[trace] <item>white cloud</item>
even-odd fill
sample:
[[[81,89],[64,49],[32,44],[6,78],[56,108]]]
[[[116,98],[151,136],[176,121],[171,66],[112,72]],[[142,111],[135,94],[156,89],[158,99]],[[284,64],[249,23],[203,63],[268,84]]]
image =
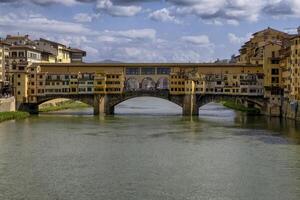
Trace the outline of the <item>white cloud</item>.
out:
[[[238,26],[239,25],[239,21],[232,19],[226,21],[227,23],[227,24],[235,26]]]
[[[207,24],[219,26],[222,26],[223,24],[223,22],[221,20],[217,19],[213,19],[209,20],[203,20],[204,23]]]
[[[9,3],[14,4],[26,4],[31,3],[36,4],[41,6],[45,6],[55,4],[62,4],[67,6],[71,6],[76,4],[81,0],[77,1],[79,0],[0,0],[0,3],[4,3],[9,4]]]
[[[131,39],[145,39],[154,40],[156,37],[156,30],[152,29],[133,29],[129,30],[123,31],[118,31],[112,32],[114,35],[123,37]]]
[[[92,35],[96,34],[96,32],[89,29],[82,25],[83,24],[62,21],[54,20],[38,15],[36,17],[33,15],[21,16],[12,12],[0,17],[0,27],[2,27],[8,29],[31,31],[46,32],[69,34],[83,34]]]
[[[93,18],[92,16],[86,13],[80,13],[76,14],[73,18],[76,22],[84,23],[85,22],[91,22]]]
[[[242,37],[239,37],[232,33],[228,33],[228,37],[229,41],[231,44],[240,45],[244,43],[245,42],[250,39],[252,34],[250,33],[249,32],[246,36]]]
[[[142,9],[142,7],[133,5],[126,6],[116,5],[110,0],[98,0],[96,6],[96,10],[99,12],[104,12],[110,15],[114,16],[125,17],[129,17],[137,15]]]
[[[167,22],[172,22],[178,24],[180,23],[180,21],[176,19],[176,17],[172,15],[171,15],[170,11],[166,8],[162,8],[164,9],[157,10],[149,14],[149,18],[156,21]]]
[[[192,43],[190,44],[205,46],[210,45],[210,41],[208,36],[206,35],[199,35],[197,36],[183,36],[181,39],[185,42]]]
[[[68,6],[72,6],[78,4],[90,4],[94,5],[97,12],[104,13],[114,16],[122,16],[126,17],[135,16],[143,10],[144,3],[151,1],[155,1],[164,5],[171,6],[177,14],[164,12],[170,8],[163,8],[158,12],[153,14],[152,19],[173,21],[173,17],[179,17],[176,15],[193,15],[205,20],[213,20],[211,19],[219,20],[235,20],[239,22],[245,20],[252,22],[256,21],[264,14],[271,16],[291,16],[300,18],[300,0],[260,0],[256,1],[250,0],[163,0],[165,1],[159,0],[0,0],[0,3],[19,5],[31,3],[43,6],[54,4],[62,4]],[[148,8],[144,8],[145,12]],[[230,25],[233,21],[229,21]],[[237,24],[235,21],[233,25]]]
[[[74,0],[32,0],[32,2],[37,4],[44,5],[58,3],[63,4],[69,6],[73,5],[78,1]]]
[[[300,17],[300,0],[261,0],[257,1],[249,0],[190,0],[167,0],[175,6],[177,14],[182,16],[191,15],[197,16],[203,20],[225,20],[227,24],[233,25],[237,25],[241,21],[245,20],[251,22],[256,22],[262,15],[277,16],[287,16]]]
[[[89,46],[82,46],[82,49],[86,51],[88,56],[94,57],[98,56],[99,52],[97,49]]]

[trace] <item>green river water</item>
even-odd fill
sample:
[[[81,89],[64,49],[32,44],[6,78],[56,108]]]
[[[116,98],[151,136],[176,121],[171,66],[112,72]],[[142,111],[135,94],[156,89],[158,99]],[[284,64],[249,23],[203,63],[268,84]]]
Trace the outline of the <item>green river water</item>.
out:
[[[181,117],[179,107],[164,101],[150,98],[138,98],[123,103],[117,107],[115,116],[91,116],[92,109],[85,109],[69,111],[63,111],[35,116],[19,121],[8,121],[0,124],[0,200],[94,200],[98,199],[109,200],[225,200],[300,200],[300,124],[293,121],[283,120],[258,116],[250,116],[225,108],[218,104],[210,104],[201,108],[199,117]]]

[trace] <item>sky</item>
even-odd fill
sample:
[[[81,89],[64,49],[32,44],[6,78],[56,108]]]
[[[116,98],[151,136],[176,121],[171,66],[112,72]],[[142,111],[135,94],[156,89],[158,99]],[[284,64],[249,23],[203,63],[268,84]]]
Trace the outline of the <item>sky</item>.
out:
[[[72,47],[80,48],[87,51],[86,62],[98,62],[106,59],[127,62],[209,62],[219,59],[230,58],[232,54],[237,54],[241,45],[250,38],[253,33],[268,27],[295,34],[296,29],[300,24],[300,0],[0,0],[0,37],[4,38],[8,34],[14,35],[18,34],[22,35],[29,34],[32,39],[44,38],[57,41]]]

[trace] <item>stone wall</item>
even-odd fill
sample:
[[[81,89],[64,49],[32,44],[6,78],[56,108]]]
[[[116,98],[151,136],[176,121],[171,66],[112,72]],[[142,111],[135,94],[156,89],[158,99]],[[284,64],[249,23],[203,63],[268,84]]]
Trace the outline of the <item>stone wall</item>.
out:
[[[287,100],[284,100],[282,104],[282,117],[290,119],[294,119],[295,120],[300,121],[300,101],[291,101],[291,102]]]
[[[0,112],[3,112],[16,111],[15,98],[13,97],[9,97],[11,98],[1,98],[0,101]]]

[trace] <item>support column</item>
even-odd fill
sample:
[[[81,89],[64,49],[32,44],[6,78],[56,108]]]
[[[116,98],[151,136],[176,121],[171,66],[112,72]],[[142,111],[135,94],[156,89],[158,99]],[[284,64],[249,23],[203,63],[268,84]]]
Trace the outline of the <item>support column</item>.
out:
[[[39,112],[38,105],[33,103],[24,103],[20,104],[18,107],[17,105],[17,110],[27,112],[31,114],[38,114]]]
[[[195,94],[187,94],[184,96],[183,105],[183,115],[186,116],[195,116],[199,115],[199,108],[197,103],[197,99]]]
[[[114,107],[109,105],[109,96],[107,95],[101,96],[103,95],[96,95],[94,98],[94,115],[103,115],[101,114],[108,115],[113,115],[114,113]]]
[[[276,105],[275,103],[275,105],[271,103],[268,103],[267,107],[267,111],[266,115],[270,116],[271,117],[280,117],[281,115],[281,107],[280,105]]]
[[[94,115],[99,115],[100,113],[100,105],[99,107],[100,103],[100,99],[102,98],[101,95],[94,95],[94,107],[93,105],[94,111]]]

